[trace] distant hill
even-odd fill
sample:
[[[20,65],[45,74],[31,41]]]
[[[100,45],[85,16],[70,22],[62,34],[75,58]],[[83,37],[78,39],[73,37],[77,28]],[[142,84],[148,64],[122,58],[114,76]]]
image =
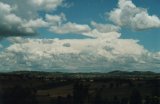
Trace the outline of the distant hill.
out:
[[[107,73],[110,75],[156,75],[160,74],[160,73],[157,73],[149,71],[136,71],[130,72],[126,71],[122,71],[116,70],[118,71],[114,71]]]
[[[114,71],[106,73],[92,72],[94,73],[90,72],[92,73],[73,73],[57,72],[50,72],[34,71],[17,71],[6,73],[1,73],[1,74],[16,75],[22,75],[37,76],[48,76],[63,77],[85,77],[83,78],[92,77],[98,77],[113,76],[160,76],[160,73],[157,73],[149,71],[134,71],[132,72],[124,71],[116,70],[118,71]]]

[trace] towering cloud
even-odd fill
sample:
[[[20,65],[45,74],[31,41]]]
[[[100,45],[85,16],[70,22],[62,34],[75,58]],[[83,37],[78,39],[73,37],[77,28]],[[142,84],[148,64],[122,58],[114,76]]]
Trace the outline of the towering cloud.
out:
[[[137,40],[129,39],[119,39],[120,33],[114,32],[107,32],[105,36],[92,39],[61,39],[63,40],[55,39],[24,39],[19,37],[15,38],[10,38],[9,41],[13,43],[12,45],[7,48],[1,53],[0,58],[1,63],[0,66],[0,70],[7,69],[4,71],[23,70],[36,70],[51,71],[86,72],[95,72],[93,71],[102,72],[106,72],[114,70],[130,70],[128,71],[137,70],[141,70],[145,71],[149,70],[156,71],[160,68],[159,60],[160,61],[160,53],[152,53],[143,48],[143,46],[139,45]]]
[[[149,15],[149,14],[146,9],[138,7],[134,4],[133,3],[131,0],[119,0],[118,7],[113,10],[109,13],[109,19],[114,23],[120,26],[130,27],[131,28],[136,30],[140,30],[154,28],[160,28],[160,19],[155,15]]]

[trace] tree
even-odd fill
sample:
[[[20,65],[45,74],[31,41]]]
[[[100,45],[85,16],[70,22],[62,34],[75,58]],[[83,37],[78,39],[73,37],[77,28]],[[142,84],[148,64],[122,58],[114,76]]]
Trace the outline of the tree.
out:
[[[36,96],[35,95],[36,91],[30,88],[25,87],[27,88],[20,86],[15,86],[15,87],[8,89],[5,90],[3,94],[3,104],[12,104],[10,103],[17,104],[37,104],[36,100]]]
[[[142,98],[140,93],[138,89],[133,89],[130,97],[130,104],[142,104]]]
[[[120,104],[128,104],[128,99],[127,98],[123,98],[122,97],[121,102]]]

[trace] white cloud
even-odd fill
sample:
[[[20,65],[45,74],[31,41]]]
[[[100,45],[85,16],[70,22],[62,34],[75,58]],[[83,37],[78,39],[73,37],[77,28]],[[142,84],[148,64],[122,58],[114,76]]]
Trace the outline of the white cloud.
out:
[[[57,9],[60,6],[64,6],[63,4],[63,0],[28,0],[24,1],[20,0],[13,1],[9,0],[1,0],[0,3],[0,10],[1,8],[0,15],[0,20],[2,21],[0,24],[0,30],[1,34],[0,35],[1,37],[12,36],[20,36],[32,34],[36,34],[38,29],[43,28],[45,28],[54,33],[61,34],[71,34],[69,33],[77,34],[81,34],[81,33],[90,31],[90,27],[88,25],[84,24],[84,25],[68,22],[66,22],[67,20],[65,16],[66,15],[62,13],[58,15],[59,14],[51,14],[47,11],[52,11]],[[44,18],[40,17],[38,13],[40,11],[46,11],[45,16]],[[70,4],[66,4],[64,5],[68,5]]]
[[[12,43],[25,43],[27,41],[21,37],[10,37],[6,39],[8,40],[8,41]],[[25,41],[24,42],[24,40],[25,40]]]
[[[54,33],[61,34],[79,34],[88,36],[93,38],[81,39],[61,39],[63,40],[55,39],[25,39],[20,37],[8,38],[8,39],[12,44],[8,47],[3,50],[0,55],[0,70],[6,69],[6,71],[21,70],[31,70],[64,71],[76,71],[74,72],[83,71],[89,71],[87,72],[98,71],[103,72],[114,70],[148,70],[159,71],[160,67],[160,53],[152,53],[148,51],[142,46],[138,44],[138,40],[128,39],[120,39],[121,34],[116,31],[120,30],[120,26],[129,26],[135,29],[144,29],[148,28],[159,27],[159,18],[155,16],[149,16],[146,10],[137,7],[133,4],[131,0],[119,0],[119,7],[110,12],[110,19],[119,26],[108,24],[104,24],[93,22],[91,22],[91,26],[84,24],[79,24],[67,21],[66,16],[62,13],[53,15],[49,14],[45,14],[44,18],[39,18],[37,11],[42,9],[46,12],[49,13],[48,11],[52,10],[56,10],[56,8],[62,4],[63,0],[37,0],[35,3],[35,0],[28,0],[24,1],[20,0],[1,0],[0,5],[0,20],[3,22],[0,22],[0,31],[2,35],[6,34],[13,35],[18,34],[22,35],[32,33],[36,33],[37,29],[45,27],[50,31]]]
[[[0,15],[0,21],[1,19],[0,26],[0,33],[1,31],[0,35],[4,34],[2,35],[4,36],[9,34],[12,35],[14,34],[17,35],[16,33],[22,33],[20,29],[22,27],[20,26],[23,22],[23,20],[19,17],[17,16],[13,13],[11,12],[15,9],[14,8],[7,4],[0,2],[0,10],[1,8]]]
[[[136,30],[140,30],[154,28],[160,28],[160,19],[155,15],[149,15],[148,11],[147,10],[143,8],[137,7],[136,6],[131,0],[119,0],[118,7],[119,8],[116,8],[109,13],[109,19],[116,24],[120,26],[124,26],[129,27]]]
[[[10,5],[2,3],[1,1],[0,3],[0,9],[2,12],[3,13],[10,13],[12,9],[10,6]]]
[[[92,20],[91,25],[95,28],[100,32],[105,33],[109,32],[118,31],[120,30],[120,27],[110,24],[100,24],[93,21]]]
[[[31,4],[33,4],[33,6],[36,6],[41,9],[46,10],[55,10],[56,8],[62,4],[63,0],[30,0]]]
[[[1,12],[0,10],[0,17],[1,15],[0,20],[1,20],[0,27],[1,34],[0,35],[4,36],[7,35],[16,35],[31,34],[36,32],[37,28],[43,27],[48,25],[47,24],[47,23],[41,19],[39,18],[38,18],[34,20],[30,19],[32,20],[27,20],[17,16],[16,14],[12,13],[12,9],[13,10],[8,4],[6,4],[1,3],[0,5],[4,4],[2,5],[5,5],[3,6],[8,8],[4,8],[3,8]]]
[[[23,24],[22,23],[22,28],[24,28],[26,32],[31,33],[35,33],[37,29],[44,27],[47,27],[48,25],[48,23],[43,20],[39,18],[35,20],[29,20],[27,23]]]
[[[102,32],[98,31],[95,27],[95,29],[92,29],[91,31],[84,33],[83,34],[83,35],[88,36],[94,38],[103,38],[101,39],[105,38],[109,40],[115,39],[120,37],[121,34],[117,34],[117,32],[116,31],[110,32],[108,32],[104,33],[106,32]],[[112,33],[112,35],[107,34],[109,33]]]
[[[38,11],[42,10],[43,11],[48,10],[46,11],[52,10],[56,10],[56,8],[63,4],[63,0],[36,0],[36,3],[35,0],[24,0],[26,1],[18,0],[1,0],[0,3],[0,36],[2,37],[19,35],[21,36],[31,34],[36,34],[37,30],[40,28],[50,26],[50,21],[55,22],[59,22],[59,23],[65,19],[65,15],[63,13],[59,15],[52,15],[46,14],[46,20],[42,18],[38,15]],[[54,25],[53,23],[52,25]],[[56,20],[53,20],[54,19]]]
[[[69,22],[64,24],[63,24],[59,26],[52,26],[49,30],[52,32],[59,34],[82,34],[90,31],[91,29],[88,25],[84,24],[85,25],[79,24]]]
[[[47,15],[49,16],[45,18],[49,18],[46,20],[50,22],[47,23],[51,23],[50,26],[49,31],[50,31],[57,34],[79,34],[95,38],[104,38],[108,37],[107,32],[108,33],[112,32],[113,34],[114,35],[110,36],[109,37],[116,38],[121,36],[117,35],[117,31],[121,30],[120,29],[120,27],[110,24],[103,24],[97,23],[93,21],[92,20],[91,25],[92,27],[88,26],[90,25],[84,24],[79,24],[70,22],[64,23],[64,21],[66,20],[64,15],[60,16],[56,15],[55,17],[53,16],[51,16]],[[52,25],[52,24],[56,24],[57,25]]]
[[[60,26],[65,20],[66,22],[66,18],[64,14],[62,13],[59,15],[52,15],[46,14],[45,19],[51,26]]]
[[[109,24],[102,24],[94,22],[90,22],[92,27],[86,24],[79,24],[72,22],[67,21],[66,17],[63,13],[59,14],[50,14],[49,10],[50,11],[56,10],[59,6],[63,6],[68,4],[65,4],[64,0],[24,0],[26,1],[18,0],[1,0],[0,3],[0,19],[2,22],[0,23],[0,27],[1,37],[17,35],[22,35],[20,36],[31,34],[36,34],[38,29],[41,28],[46,28],[50,31],[54,33],[61,34],[80,34],[95,37],[100,37],[108,32],[120,31],[120,26],[128,26],[135,29],[145,29],[149,28],[160,27],[160,21],[158,17],[154,15],[150,16],[146,10],[142,8],[139,8],[134,5],[131,0],[119,0],[118,8],[115,9],[109,13],[109,17],[115,24],[120,25],[118,26],[117,26]],[[39,16],[38,11],[42,11],[46,12],[45,17],[43,18]]]
[[[106,38],[100,38],[100,37],[92,39],[61,39],[63,40],[55,39],[31,39],[17,38],[19,37],[9,39],[13,44],[11,45],[2,52],[0,56],[0,60],[3,60],[0,69],[8,69],[9,72],[15,69],[27,70],[60,71],[66,71],[79,72],[77,71],[86,72],[91,72],[96,71],[105,72],[115,70],[151,70],[151,67],[155,71],[159,71],[160,65],[159,60],[160,62],[160,54],[154,53],[149,52],[142,47],[144,46],[139,45],[137,40],[127,39],[120,39],[119,37],[113,36],[115,35],[119,36],[121,34],[114,32],[106,33]]]

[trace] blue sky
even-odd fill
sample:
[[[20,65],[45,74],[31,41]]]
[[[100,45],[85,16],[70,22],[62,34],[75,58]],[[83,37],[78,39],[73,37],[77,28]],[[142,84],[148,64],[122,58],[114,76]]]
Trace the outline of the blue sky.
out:
[[[65,8],[59,7],[56,12],[53,12],[53,14],[59,13],[58,14],[63,12],[66,16],[68,20],[69,21],[78,23],[83,24],[90,24],[91,21],[95,21],[101,23],[112,23],[111,21],[104,17],[106,13],[111,11],[112,9],[117,7],[117,4],[118,0],[112,0],[114,1],[106,0],[82,0],[84,1],[76,0],[66,0],[66,2],[71,4],[71,7],[67,8]],[[156,51],[160,51],[160,40],[159,42],[160,36],[160,29],[158,28],[154,29],[150,29],[141,31],[136,31],[126,27],[124,27],[120,30],[122,34],[121,38],[129,38],[138,39],[140,44],[141,44],[146,48],[151,51],[156,52]],[[133,0],[133,3],[138,6],[142,8],[146,8],[148,11],[150,15],[155,15],[160,16],[160,11],[158,11],[159,7],[159,0],[152,1],[142,0]],[[52,33],[49,32],[44,29],[40,29],[39,32],[41,34],[40,37],[51,38],[85,38],[85,36],[79,35],[70,34],[66,36],[67,35],[60,36],[56,34]],[[43,10],[40,14],[43,18],[45,14]]]
[[[159,6],[160,0],[148,1],[150,0],[78,0],[30,0],[26,1],[22,0],[0,0],[0,20],[2,21],[0,24],[0,34],[1,38],[0,49],[1,50],[0,59],[4,62],[0,64],[0,70],[3,71],[26,70],[60,71],[89,72],[97,71],[100,72],[106,72],[114,70],[124,70],[131,71],[135,70],[160,72],[160,15]]]

